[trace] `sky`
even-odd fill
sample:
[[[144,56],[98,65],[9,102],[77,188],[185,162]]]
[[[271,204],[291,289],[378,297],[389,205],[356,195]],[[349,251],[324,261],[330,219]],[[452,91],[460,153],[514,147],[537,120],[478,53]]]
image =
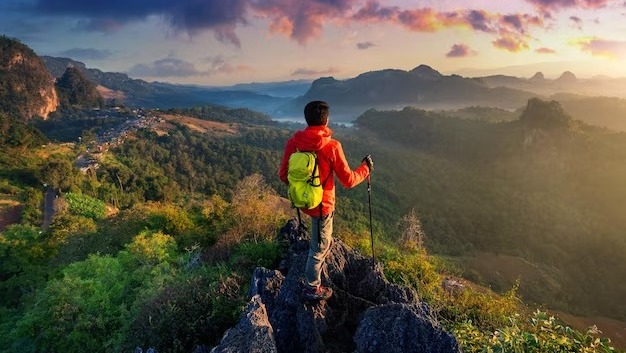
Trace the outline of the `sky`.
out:
[[[626,77],[626,0],[427,0],[423,1],[391,0],[109,0],[0,0],[0,34],[19,39],[41,55],[69,57],[101,70],[126,73],[131,77],[154,81],[215,86],[241,83],[298,80],[332,76],[338,79],[347,79],[365,72],[386,69],[410,70],[423,63],[443,73],[470,76],[501,74],[529,77],[540,70],[548,78],[555,78],[568,69],[581,78],[597,76]]]

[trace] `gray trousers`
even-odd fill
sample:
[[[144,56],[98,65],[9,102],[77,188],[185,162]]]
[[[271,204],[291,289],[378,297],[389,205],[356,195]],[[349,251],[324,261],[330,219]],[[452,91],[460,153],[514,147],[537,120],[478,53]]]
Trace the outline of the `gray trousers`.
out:
[[[327,215],[322,217],[321,222],[318,222],[319,217],[312,217],[311,238],[305,272],[306,281],[308,286],[313,287],[318,287],[321,283],[321,274],[324,261],[330,252],[332,246],[333,218],[333,212]],[[321,226],[321,232],[318,229],[318,225]],[[321,241],[319,241],[320,232],[321,234]]]

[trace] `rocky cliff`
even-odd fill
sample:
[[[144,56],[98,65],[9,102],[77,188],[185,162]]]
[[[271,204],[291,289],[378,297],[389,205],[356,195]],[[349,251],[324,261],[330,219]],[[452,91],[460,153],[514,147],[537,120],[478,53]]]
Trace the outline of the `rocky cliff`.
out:
[[[35,116],[46,118],[49,114],[57,109],[59,102],[54,85],[54,79],[47,70],[43,62],[30,48],[18,41],[4,36],[0,36],[0,92],[0,112],[23,119],[29,119]]]
[[[296,221],[291,221],[281,230],[281,237],[289,241],[289,250],[278,271],[258,267],[253,273],[250,289],[250,301],[238,324],[225,333],[220,344],[212,349],[210,353],[243,352],[311,352],[416,352],[441,353],[460,352],[456,339],[441,327],[427,305],[421,302],[414,290],[389,283],[386,279],[379,264],[372,268],[371,258],[366,257],[349,248],[340,241],[335,240],[322,280],[323,284],[334,288],[334,294],[328,301],[305,302],[300,298],[304,280],[304,272],[308,251],[308,234],[297,227]],[[209,352],[208,347],[198,347],[194,353]]]

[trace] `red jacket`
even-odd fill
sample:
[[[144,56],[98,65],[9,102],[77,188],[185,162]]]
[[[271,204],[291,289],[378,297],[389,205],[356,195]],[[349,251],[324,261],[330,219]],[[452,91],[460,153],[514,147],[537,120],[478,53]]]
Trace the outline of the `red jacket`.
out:
[[[322,204],[322,214],[327,215],[334,211],[335,205],[335,184],[332,175],[333,172],[344,187],[351,188],[362,182],[369,174],[369,169],[364,162],[352,172],[347,162],[340,142],[331,138],[332,130],[326,126],[310,126],[305,129],[297,132],[287,142],[279,171],[279,177],[284,183],[288,184],[288,164],[289,158],[296,150],[303,151],[317,151],[317,155],[320,175],[324,190]],[[319,217],[319,206],[312,209],[302,209],[307,215]]]

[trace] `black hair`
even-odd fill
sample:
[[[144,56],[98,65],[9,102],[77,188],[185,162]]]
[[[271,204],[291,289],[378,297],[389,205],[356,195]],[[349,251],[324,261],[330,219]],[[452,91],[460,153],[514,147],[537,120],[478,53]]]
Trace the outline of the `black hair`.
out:
[[[329,115],[329,106],[327,102],[321,101],[312,101],[307,104],[304,109],[305,120],[309,126],[323,126],[327,124]]]

